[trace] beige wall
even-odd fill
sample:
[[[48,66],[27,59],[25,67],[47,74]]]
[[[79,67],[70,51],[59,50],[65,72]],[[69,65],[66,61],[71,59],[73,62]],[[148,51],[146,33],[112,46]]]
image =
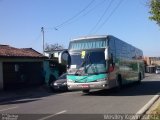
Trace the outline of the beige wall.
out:
[[[160,66],[160,57],[144,57],[145,62],[146,60],[147,65],[153,65]]]
[[[151,65],[152,64],[160,66],[160,61],[156,60],[158,61],[153,60],[155,61],[151,61]]]
[[[3,88],[3,64],[4,63],[0,62],[0,90],[4,89]]]

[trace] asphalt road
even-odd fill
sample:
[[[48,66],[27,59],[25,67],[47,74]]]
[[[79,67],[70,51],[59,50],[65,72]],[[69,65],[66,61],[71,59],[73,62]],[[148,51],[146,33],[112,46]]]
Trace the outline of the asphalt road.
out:
[[[78,92],[52,93],[48,93],[45,91],[37,91],[26,97],[14,99],[3,102],[0,103],[0,108],[1,118],[10,117],[19,119],[50,120],[57,119],[55,120],[60,120],[64,118],[69,120],[72,116],[72,119],[85,119],[87,120],[92,119],[92,120],[100,118],[103,119],[107,118],[109,116],[104,116],[110,114],[122,114],[134,114],[138,112],[153,96],[159,92],[160,92],[160,75],[149,75],[147,74],[145,79],[141,81],[143,83],[139,85],[135,84],[124,87],[123,89],[119,91],[111,90],[104,90],[94,91],[89,94],[82,94],[82,92]],[[117,118],[118,120],[118,115]]]

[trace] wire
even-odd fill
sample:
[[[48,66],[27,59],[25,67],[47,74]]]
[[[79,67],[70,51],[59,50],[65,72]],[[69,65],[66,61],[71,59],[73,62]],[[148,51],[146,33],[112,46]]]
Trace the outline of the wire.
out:
[[[41,36],[41,31],[40,31],[36,38],[34,42],[37,41],[38,41]]]
[[[85,16],[94,10],[96,9],[94,8],[96,8],[102,4],[103,3],[107,1],[105,0],[103,0],[103,1],[98,4],[97,4],[86,13],[82,16]]]
[[[95,30],[98,25],[102,20],[103,18],[106,14],[109,9],[114,1],[115,0],[111,0],[105,10],[101,17],[100,17],[98,21],[95,25],[91,30],[90,33],[94,30]]]
[[[115,12],[121,4],[123,1],[124,0],[119,0],[119,3],[117,5],[110,14],[100,26],[96,31],[96,32],[102,28],[105,23],[106,25],[106,23],[111,17]]]
[[[30,43],[32,47],[32,48],[37,49],[37,46],[42,46],[40,45],[41,43],[40,39],[41,35],[41,31],[38,31],[40,32],[36,35],[38,36],[35,36],[35,39],[32,39],[31,43]]]
[[[88,6],[91,6],[95,0],[91,0],[91,2],[84,8],[72,17],[68,19],[60,24],[54,27],[55,30],[59,30],[58,29],[66,24],[77,17],[78,16],[88,8],[90,7]]]
[[[91,12],[94,12],[92,11],[96,9],[94,8],[96,8],[102,4],[103,3],[107,1],[105,0],[102,1],[98,4],[97,4],[89,10],[84,14],[82,16],[78,16],[82,18],[87,15]],[[79,20],[81,18],[78,18],[74,20],[75,21],[69,22],[67,23],[70,24]],[[56,29],[55,28],[55,30],[56,30]]]

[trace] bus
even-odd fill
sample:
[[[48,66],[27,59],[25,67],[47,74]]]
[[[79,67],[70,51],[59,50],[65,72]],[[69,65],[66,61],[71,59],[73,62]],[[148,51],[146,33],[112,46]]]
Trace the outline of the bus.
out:
[[[63,63],[67,64],[67,81],[68,89],[71,90],[80,90],[84,93],[88,93],[90,90],[95,89],[109,89],[114,87],[121,88],[123,85],[135,82],[140,83],[141,81],[144,77],[144,69],[143,54],[142,50],[139,49],[115,37],[111,35],[100,35],[98,36],[86,36],[77,38],[70,41],[68,50],[66,51],[61,52],[59,56],[59,63]]]

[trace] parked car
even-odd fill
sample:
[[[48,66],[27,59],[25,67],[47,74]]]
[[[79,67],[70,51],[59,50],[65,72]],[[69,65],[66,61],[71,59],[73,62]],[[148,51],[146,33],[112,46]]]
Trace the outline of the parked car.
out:
[[[160,68],[157,68],[156,70],[156,74],[160,74]]]
[[[67,78],[66,80],[67,73],[65,73],[61,75],[57,80],[52,83],[52,86],[53,90],[58,91],[67,91],[68,90],[67,85]]]

